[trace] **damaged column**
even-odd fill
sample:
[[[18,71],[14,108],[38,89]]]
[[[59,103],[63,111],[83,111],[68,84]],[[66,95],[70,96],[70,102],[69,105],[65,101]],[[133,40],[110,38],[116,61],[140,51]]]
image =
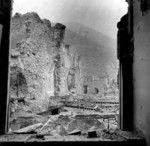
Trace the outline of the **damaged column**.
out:
[[[53,59],[54,65],[54,96],[60,96],[61,79],[61,47],[64,39],[65,29],[66,27],[63,25],[59,23],[57,23],[54,27],[54,35],[53,33],[54,37],[53,35],[54,39],[54,61]]]

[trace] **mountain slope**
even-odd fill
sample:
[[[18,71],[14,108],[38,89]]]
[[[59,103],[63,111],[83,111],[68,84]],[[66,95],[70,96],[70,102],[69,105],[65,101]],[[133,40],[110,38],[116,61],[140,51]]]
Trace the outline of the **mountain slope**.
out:
[[[80,35],[91,40],[97,44],[102,45],[108,47],[109,47],[110,50],[114,52],[117,50],[115,50],[116,48],[116,40],[115,40],[112,38],[102,33],[97,31],[93,28],[91,28],[82,24],[74,22],[72,22],[64,24],[68,27],[67,28]]]
[[[81,57],[81,66],[83,74],[85,75],[85,74],[89,76],[99,76],[103,77],[107,75],[106,74],[111,78],[116,78],[117,75],[118,63],[116,56],[116,49],[115,45],[116,45],[114,40],[100,33],[95,31],[95,30],[81,24],[77,23],[70,23],[66,24],[67,27],[65,35],[65,42],[72,45],[76,49],[78,53]]]

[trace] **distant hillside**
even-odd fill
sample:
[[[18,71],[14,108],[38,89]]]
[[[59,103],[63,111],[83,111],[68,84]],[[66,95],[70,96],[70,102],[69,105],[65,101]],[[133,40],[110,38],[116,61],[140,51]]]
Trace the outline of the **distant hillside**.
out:
[[[72,45],[73,47],[77,49],[78,53],[81,57],[82,62],[82,66],[81,66],[83,70],[82,71],[89,76],[91,75],[96,76],[100,76],[102,77],[107,75],[112,78],[116,78],[117,75],[118,63],[116,55],[116,41],[111,38],[101,33],[96,31],[93,29],[78,23],[67,23],[66,25],[67,27],[65,35],[65,42]]]
[[[112,38],[102,33],[97,31],[93,28],[91,28],[82,24],[74,22],[72,22],[64,24],[66,25],[68,29],[73,30],[71,31],[75,32],[80,35],[93,41],[98,44],[108,47],[112,50],[113,54],[116,50],[116,40],[115,40]]]

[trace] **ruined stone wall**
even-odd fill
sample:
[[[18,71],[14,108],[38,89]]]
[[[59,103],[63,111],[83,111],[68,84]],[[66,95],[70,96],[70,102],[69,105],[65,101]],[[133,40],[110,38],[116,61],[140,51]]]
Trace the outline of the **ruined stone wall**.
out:
[[[25,98],[30,100],[34,100],[41,109],[46,108],[47,104],[46,102],[49,100],[47,95],[45,94],[49,93],[53,95],[54,89],[53,85],[54,81],[52,75],[54,66],[53,63],[52,55],[51,54],[53,53],[52,48],[53,43],[52,42],[52,38],[51,23],[47,20],[42,21],[36,13],[28,13],[24,15],[18,14],[17,14],[12,18],[11,35],[11,74],[15,74],[16,77],[18,75],[17,71],[13,71],[16,65],[16,68],[20,68],[21,72],[24,77],[26,81],[26,83],[27,93],[21,96],[25,96]],[[22,93],[18,94],[14,94],[13,90],[11,90],[11,94],[9,95],[13,95],[17,97],[15,98],[20,98]],[[12,80],[11,79],[10,84],[11,88],[13,88]],[[14,82],[18,83],[18,81],[13,81]]]
[[[79,57],[77,53],[75,53],[75,48],[71,47],[64,43],[65,26],[59,23],[57,23],[52,27],[50,21],[45,19],[42,21],[36,13],[28,13],[23,15],[17,14],[12,18],[11,35],[11,75],[16,77],[10,81],[11,90],[10,91],[11,98],[21,98],[22,95],[26,99],[30,100],[34,100],[33,102],[43,110],[47,108],[50,96],[60,96],[67,95],[71,93],[77,94],[80,90],[79,84],[80,79],[79,72]],[[20,92],[19,91],[19,95],[16,90],[18,90],[19,82],[20,78],[17,77],[19,73],[18,72],[18,67],[20,70],[20,72],[24,77],[26,81],[26,88],[27,92],[25,94]]]

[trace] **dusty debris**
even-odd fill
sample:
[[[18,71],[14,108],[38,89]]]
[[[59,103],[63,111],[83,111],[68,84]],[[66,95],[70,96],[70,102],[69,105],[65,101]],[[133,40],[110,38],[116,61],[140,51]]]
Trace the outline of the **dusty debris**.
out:
[[[57,130],[52,130],[51,132],[52,136],[61,136],[59,135]]]
[[[44,125],[41,123],[37,123],[39,124],[36,124],[23,128],[16,131],[13,131],[13,133],[20,134],[26,134],[31,133],[29,134],[36,133],[38,132],[36,131],[37,129],[42,127]]]
[[[30,140],[30,139],[35,138],[43,140],[45,140],[45,135],[41,134],[32,134],[34,135],[30,135],[26,137],[25,142],[25,143]]]
[[[102,134],[101,132],[101,137],[104,139],[117,140],[125,140],[125,138],[119,134],[118,130],[114,131],[109,129],[105,130],[103,130]]]

